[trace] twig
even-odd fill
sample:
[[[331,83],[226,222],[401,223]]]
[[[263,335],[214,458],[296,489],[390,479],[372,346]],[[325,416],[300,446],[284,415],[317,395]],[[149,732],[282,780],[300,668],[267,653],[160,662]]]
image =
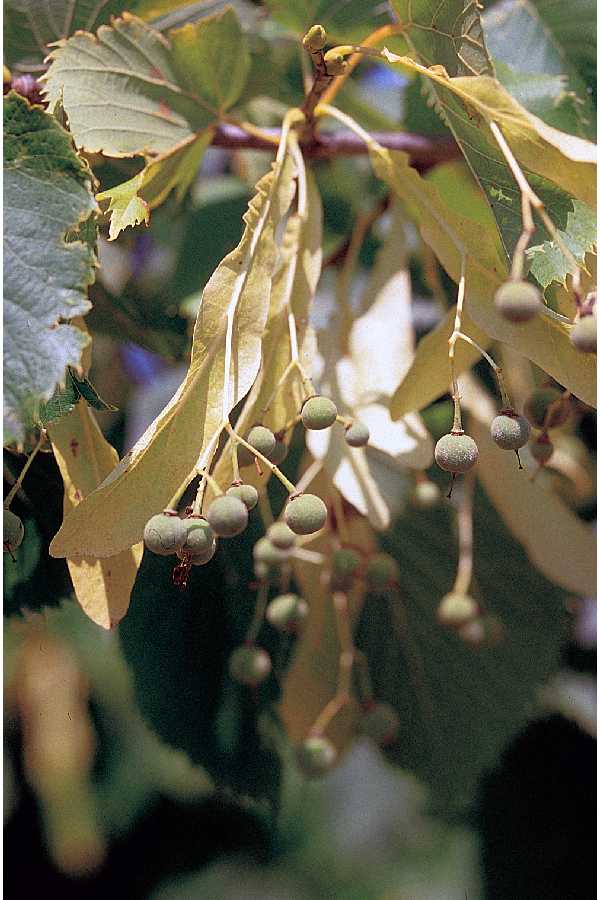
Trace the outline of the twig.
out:
[[[345,593],[338,591],[333,594],[332,600],[334,607],[340,650],[338,670],[338,681],[336,693],[320,712],[310,730],[310,735],[322,735],[336,714],[350,702],[350,693],[352,672],[355,656],[349,615],[348,600]]]
[[[8,509],[14,497],[20,488],[27,472],[40,449],[41,449],[46,438],[46,434],[43,429],[36,445],[27,459],[21,471],[3,502],[4,509]]]

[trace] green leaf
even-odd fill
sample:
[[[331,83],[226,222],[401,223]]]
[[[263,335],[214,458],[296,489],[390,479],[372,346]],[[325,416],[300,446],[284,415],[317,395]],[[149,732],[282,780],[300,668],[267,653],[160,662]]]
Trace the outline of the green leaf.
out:
[[[339,41],[347,42],[353,40],[359,41],[378,28],[390,23],[390,17],[385,5],[373,0],[347,0],[343,3],[337,3],[330,0],[310,0],[300,3],[295,0],[267,0],[267,4],[274,19],[301,37],[314,24],[321,24],[327,29],[328,42]]]
[[[85,164],[74,153],[68,133],[39,107],[31,108],[25,100],[12,93],[4,100],[4,168],[5,233],[4,289],[5,293],[4,326],[4,377],[5,427],[12,438],[21,439],[26,429],[36,421],[39,404],[50,399],[58,384],[64,382],[66,366],[79,366],[82,349],[88,341],[84,333],[64,322],[88,311],[87,287],[93,282],[95,257],[89,244],[78,241],[65,242],[66,234],[92,215],[96,207],[91,191],[91,175]]]
[[[80,379],[74,371],[69,368],[66,375],[66,382],[64,388],[58,388],[48,403],[42,405],[39,415],[39,421],[44,427],[57,421],[71,411],[82,397],[90,407],[102,411],[116,411],[116,407],[103,400],[87,377]]]
[[[43,4],[36,0],[6,0],[4,7],[4,55],[6,63],[10,65],[16,61],[41,62],[47,56],[49,44],[66,37],[81,29],[90,30],[110,21],[111,17],[123,10],[123,0],[106,0],[100,3],[95,0],[47,0]]]
[[[554,130],[522,108],[493,77],[476,6],[472,3],[465,8],[461,0],[453,0],[440,6],[432,2],[422,2],[414,7],[405,0],[396,0],[395,7],[402,20],[407,21],[410,4],[412,17],[406,39],[413,53],[423,64],[419,66],[408,59],[388,54],[389,60],[401,62],[413,71],[419,71],[428,81],[439,112],[453,133],[479,183],[494,214],[507,255],[511,255],[522,229],[519,190],[489,127],[491,121],[497,123],[533,188],[543,201],[556,227],[565,228],[571,199],[576,198],[593,206],[595,202],[593,166],[595,157],[593,146],[582,140]],[[534,243],[541,243],[550,237],[538,223]]]
[[[511,538],[481,491],[477,491],[474,518],[474,588],[485,609],[498,616],[506,629],[505,640],[497,647],[473,649],[436,623],[435,612],[442,595],[451,589],[455,575],[457,549],[450,507],[425,512],[413,510],[398,521],[392,533],[383,539],[384,549],[395,557],[402,573],[399,592],[388,600],[377,594],[366,600],[356,642],[368,656],[376,697],[394,704],[400,715],[401,729],[397,740],[386,752],[388,759],[416,774],[432,786],[432,802],[439,812],[459,812],[474,801],[478,781],[485,770],[496,764],[502,750],[527,720],[534,708],[535,692],[559,665],[562,646],[568,634],[568,621],[564,606],[567,595],[545,579],[530,563],[521,547]]]
[[[190,91],[195,92],[211,106],[223,113],[237,102],[244,87],[250,66],[250,57],[246,41],[236,16],[232,9],[228,9],[221,14],[203,20],[196,24],[189,24],[169,32],[172,49],[173,66],[180,85]]]
[[[584,266],[586,254],[595,250],[597,239],[597,226],[595,213],[586,205],[574,199],[573,210],[568,214],[566,230],[559,232],[563,240],[578,261]],[[561,250],[554,241],[545,241],[543,244],[529,247],[527,251],[527,256],[530,261],[530,272],[545,290],[553,281],[566,285],[567,274],[572,273],[572,269]]]
[[[528,0],[522,3],[515,0],[502,0],[483,13],[482,17],[488,46],[494,57],[499,59],[521,72],[568,75],[570,88],[585,100],[585,77],[596,64],[596,5],[594,0],[573,0],[569,4],[556,3],[551,0]]]

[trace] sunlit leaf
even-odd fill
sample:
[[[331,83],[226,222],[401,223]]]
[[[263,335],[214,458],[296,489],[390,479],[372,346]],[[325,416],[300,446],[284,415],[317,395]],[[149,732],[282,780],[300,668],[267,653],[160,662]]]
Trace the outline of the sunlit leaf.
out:
[[[4,404],[6,437],[23,438],[24,430],[36,421],[39,404],[50,399],[57,385],[64,381],[67,365],[77,367],[87,339],[79,330],[66,323],[71,319],[88,311],[87,287],[94,281],[94,253],[89,245],[78,240],[65,242],[66,234],[92,215],[96,207],[91,191],[91,175],[88,168],[75,154],[68,134],[39,107],[30,107],[25,100],[12,93],[4,100],[4,201],[5,205],[4,310]]]
[[[588,252],[594,250],[597,242],[597,230],[596,217],[589,207],[578,201],[573,201],[573,211],[568,214],[566,230],[559,232],[563,240],[581,265],[585,267],[585,257]],[[555,241],[546,241],[542,244],[528,248],[527,255],[530,260],[530,271],[545,290],[553,281],[566,285],[567,274],[573,274],[572,269]]]
[[[275,229],[292,202],[294,169],[290,156],[285,156],[261,182],[245,216],[246,227],[239,245],[221,262],[205,288],[195,327],[190,367],[184,381],[170,402],[99,488],[95,491],[67,517],[51,546],[51,554],[59,556],[111,556],[137,543],[150,516],[164,508],[178,488],[196,467],[201,468],[215,449],[215,442],[223,427],[224,418],[247,393],[258,373],[261,357],[261,344],[269,306],[271,281],[276,260]],[[224,409],[224,373],[227,313],[232,317],[232,364],[229,374],[229,401]]]

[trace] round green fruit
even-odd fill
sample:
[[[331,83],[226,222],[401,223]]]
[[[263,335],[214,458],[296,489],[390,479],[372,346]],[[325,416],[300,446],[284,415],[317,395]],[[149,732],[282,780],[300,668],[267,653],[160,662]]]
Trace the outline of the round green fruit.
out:
[[[182,560],[187,559],[193,566],[204,566],[214,557],[217,547],[216,539],[213,538],[212,544],[207,547],[203,552],[191,553],[184,548],[177,550],[176,555]]]
[[[307,400],[304,404],[301,411],[301,419],[306,429],[313,430],[322,430],[331,427],[336,420],[338,412],[335,403],[329,398],[322,396],[315,396]]]
[[[252,428],[246,437],[246,441],[256,450],[264,456],[269,459],[276,446],[276,440],[275,436],[271,430],[261,425],[257,425]],[[238,443],[238,459],[239,465],[243,467],[251,465],[254,461],[255,457],[252,452],[242,445]]]
[[[439,439],[435,447],[434,455],[438,466],[444,470],[456,474],[461,474],[467,472],[476,464],[479,454],[476,442],[469,436],[461,432],[450,432]]]
[[[212,502],[207,512],[207,519],[216,535],[225,538],[236,536],[244,531],[248,523],[248,511],[244,503],[238,498],[225,495],[217,498]]]
[[[308,605],[306,601],[298,595],[291,593],[276,596],[269,604],[266,611],[266,618],[269,623],[280,632],[289,633],[295,633],[300,629],[307,617],[308,613]]]
[[[157,555],[169,555],[173,554],[184,545],[187,537],[187,530],[185,522],[177,516],[176,512],[165,511],[152,517],[145,525],[143,537],[146,548]]]
[[[380,591],[385,589],[395,582],[398,582],[400,574],[398,565],[394,559],[387,554],[381,553],[373,556],[368,560],[365,575],[366,584],[369,589],[375,591]]]
[[[562,397],[562,392],[554,387],[538,388],[529,396],[524,405],[524,414],[531,424],[539,428],[561,427],[568,419],[570,414],[570,405],[568,401],[558,402]],[[548,412],[552,404],[557,404],[552,411]]]
[[[311,779],[320,778],[329,772],[333,767],[337,759],[337,752],[332,742],[323,736],[312,736],[305,739],[296,749],[296,758],[299,769],[304,776]]]
[[[278,466],[286,459],[288,452],[288,447],[282,439],[276,438],[275,446],[268,458],[274,465]]]
[[[357,420],[352,423],[345,431],[345,439],[347,444],[352,447],[363,447],[368,444],[370,436],[369,430],[365,424]]]
[[[18,516],[8,509],[4,509],[3,526],[3,538],[4,552],[14,552],[22,543],[24,536],[24,526],[22,520]]]
[[[549,461],[553,454],[554,450],[554,446],[548,438],[542,435],[540,438],[530,443],[529,448],[531,454],[534,459],[540,466],[544,466]]]
[[[432,481],[427,479],[416,482],[412,497],[413,504],[418,508],[423,509],[430,509],[435,507],[439,504],[441,497],[441,492],[438,486]]]
[[[267,679],[271,671],[271,661],[267,652],[261,648],[253,645],[242,645],[234,650],[229,659],[229,671],[232,678],[239,683],[252,687],[256,687]]]
[[[470,596],[465,594],[454,592],[450,592],[443,597],[439,604],[436,614],[437,621],[443,626],[451,628],[459,628],[475,619],[479,614],[479,606],[476,600]]]
[[[253,485],[245,484],[231,486],[226,492],[226,495],[235,497],[241,500],[249,511],[255,508],[258,502],[259,495],[257,490]]]
[[[331,586],[332,590],[346,591],[350,588],[353,580],[359,572],[361,564],[361,559],[358,553],[350,548],[341,548],[334,551],[331,562]]]
[[[255,565],[265,565],[270,568],[278,568],[289,559],[289,552],[278,548],[274,546],[269,538],[263,537],[254,545],[253,554]]]
[[[312,534],[318,531],[324,526],[327,519],[327,509],[325,504],[318,496],[310,494],[302,494],[289,500],[284,512],[285,521],[291,530],[298,535]]]
[[[213,529],[204,517],[199,517],[193,516],[184,520],[183,523],[186,530],[186,539],[181,549],[188,552],[193,556],[200,556],[205,555],[212,548],[215,543],[215,535]]]
[[[533,319],[541,311],[542,303],[540,291],[530,282],[520,280],[506,282],[497,290],[494,300],[495,306],[504,319],[513,323],[524,323]]]
[[[490,429],[492,438],[496,445],[502,449],[515,451],[520,449],[528,442],[531,432],[531,426],[525,417],[511,411],[509,412],[503,412],[496,416],[492,421]]]
[[[385,746],[393,742],[397,737],[400,726],[400,718],[397,712],[389,703],[373,703],[362,715],[359,722],[359,732],[366,737],[370,738],[381,746]]]
[[[596,336],[597,330],[596,314],[588,314],[578,318],[575,323],[571,331],[570,338],[571,342],[580,352],[587,353],[597,353],[597,340]]]
[[[275,522],[268,528],[267,535],[273,546],[280,550],[291,550],[294,546],[296,542],[296,536],[289,526],[283,522]]]

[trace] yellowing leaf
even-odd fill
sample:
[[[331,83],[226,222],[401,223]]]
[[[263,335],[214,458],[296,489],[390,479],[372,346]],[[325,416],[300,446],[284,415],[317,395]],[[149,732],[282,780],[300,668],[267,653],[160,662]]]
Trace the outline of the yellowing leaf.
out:
[[[453,331],[456,311],[456,307],[452,307],[434,329],[421,338],[411,365],[393,395],[390,406],[390,412],[392,419],[396,420],[410,412],[423,409],[439,397],[449,391],[451,376],[448,354],[448,340]],[[481,358],[479,353],[472,345],[460,340],[456,345],[455,364],[457,376],[470,368]],[[488,349],[491,339],[472,324],[467,315],[463,314],[463,330],[477,341],[483,349]]]
[[[185,379],[170,402],[105,481],[67,517],[50,547],[54,556],[110,556],[133,545],[141,539],[145,522],[164,507],[193,471],[204,466],[214,451],[227,416],[251,388],[259,369],[261,358],[261,343],[268,312],[272,279],[276,260],[275,230],[291,204],[294,190],[294,165],[286,154],[257,185],[257,191],[244,218],[246,226],[240,243],[219,265],[205,287],[194,331],[191,362]],[[225,382],[226,337],[228,317],[231,324],[232,362]],[[223,400],[225,383],[229,400]]]
[[[321,271],[322,249],[322,207],[317,185],[311,173],[307,171],[306,213],[302,219],[297,212],[288,219],[282,243],[280,265],[274,276],[268,320],[262,344],[262,362],[260,374],[250,392],[236,425],[237,430],[244,436],[254,424],[261,423],[276,432],[297,414],[301,404],[298,373],[291,375],[282,384],[281,379],[291,359],[291,351],[288,312],[292,311],[295,320],[300,359],[307,370],[311,371],[314,352],[314,335],[308,326],[309,312]],[[215,477],[222,487],[231,483],[232,475],[231,455],[227,447],[215,467]],[[261,477],[253,466],[243,470],[244,480],[258,487],[266,484],[269,475],[266,471]]]
[[[208,129],[195,138],[187,139],[180,145],[152,160],[144,169],[131,179],[96,195],[98,201],[110,200],[107,212],[111,213],[109,235],[109,240],[113,240],[127,227],[143,223],[148,224],[150,219],[150,211],[161,204],[174,189],[178,202],[182,199],[197,174],[203,155],[212,138],[212,130]]]
[[[372,163],[376,173],[401,197],[407,201],[418,222],[422,235],[452,279],[459,283],[462,255],[466,258],[466,290],[464,308],[468,318],[491,338],[503,341],[531,360],[588,404],[596,405],[595,359],[578,352],[569,341],[569,327],[544,315],[539,315],[529,323],[517,325],[505,321],[496,311],[493,301],[495,290],[507,276],[507,268],[496,233],[483,229],[475,221],[459,216],[446,205],[435,186],[427,182],[409,165],[406,154],[388,151],[371,141],[370,147]],[[448,319],[438,330],[435,337],[423,348],[428,350],[430,360],[444,329],[450,324]],[[394,417],[407,408],[406,401],[394,401]],[[447,361],[440,355],[439,364],[445,374],[448,370]],[[431,381],[428,390],[442,382],[441,377]],[[477,340],[476,333],[470,334],[467,327],[465,331]]]
[[[91,493],[113,468],[119,459],[116,451],[104,438],[90,409],[81,399],[71,412],[47,429],[64,484],[63,516],[67,517],[87,495]],[[89,558],[68,559],[67,561],[76,597],[86,614],[97,624],[108,629],[117,624],[127,612],[130,596],[140,563],[143,550],[142,544],[138,544],[104,560]]]
[[[596,590],[595,562],[596,558],[596,538],[591,526],[581,521],[559,497],[531,479],[527,470],[519,470],[514,453],[499,449],[490,438],[490,423],[497,410],[490,398],[470,375],[462,378],[461,391],[464,407],[469,413],[468,432],[477,442],[480,454],[477,466],[477,475],[490,499],[508,528],[525,549],[532,563],[551,581],[572,592],[586,596],[594,595]]]

